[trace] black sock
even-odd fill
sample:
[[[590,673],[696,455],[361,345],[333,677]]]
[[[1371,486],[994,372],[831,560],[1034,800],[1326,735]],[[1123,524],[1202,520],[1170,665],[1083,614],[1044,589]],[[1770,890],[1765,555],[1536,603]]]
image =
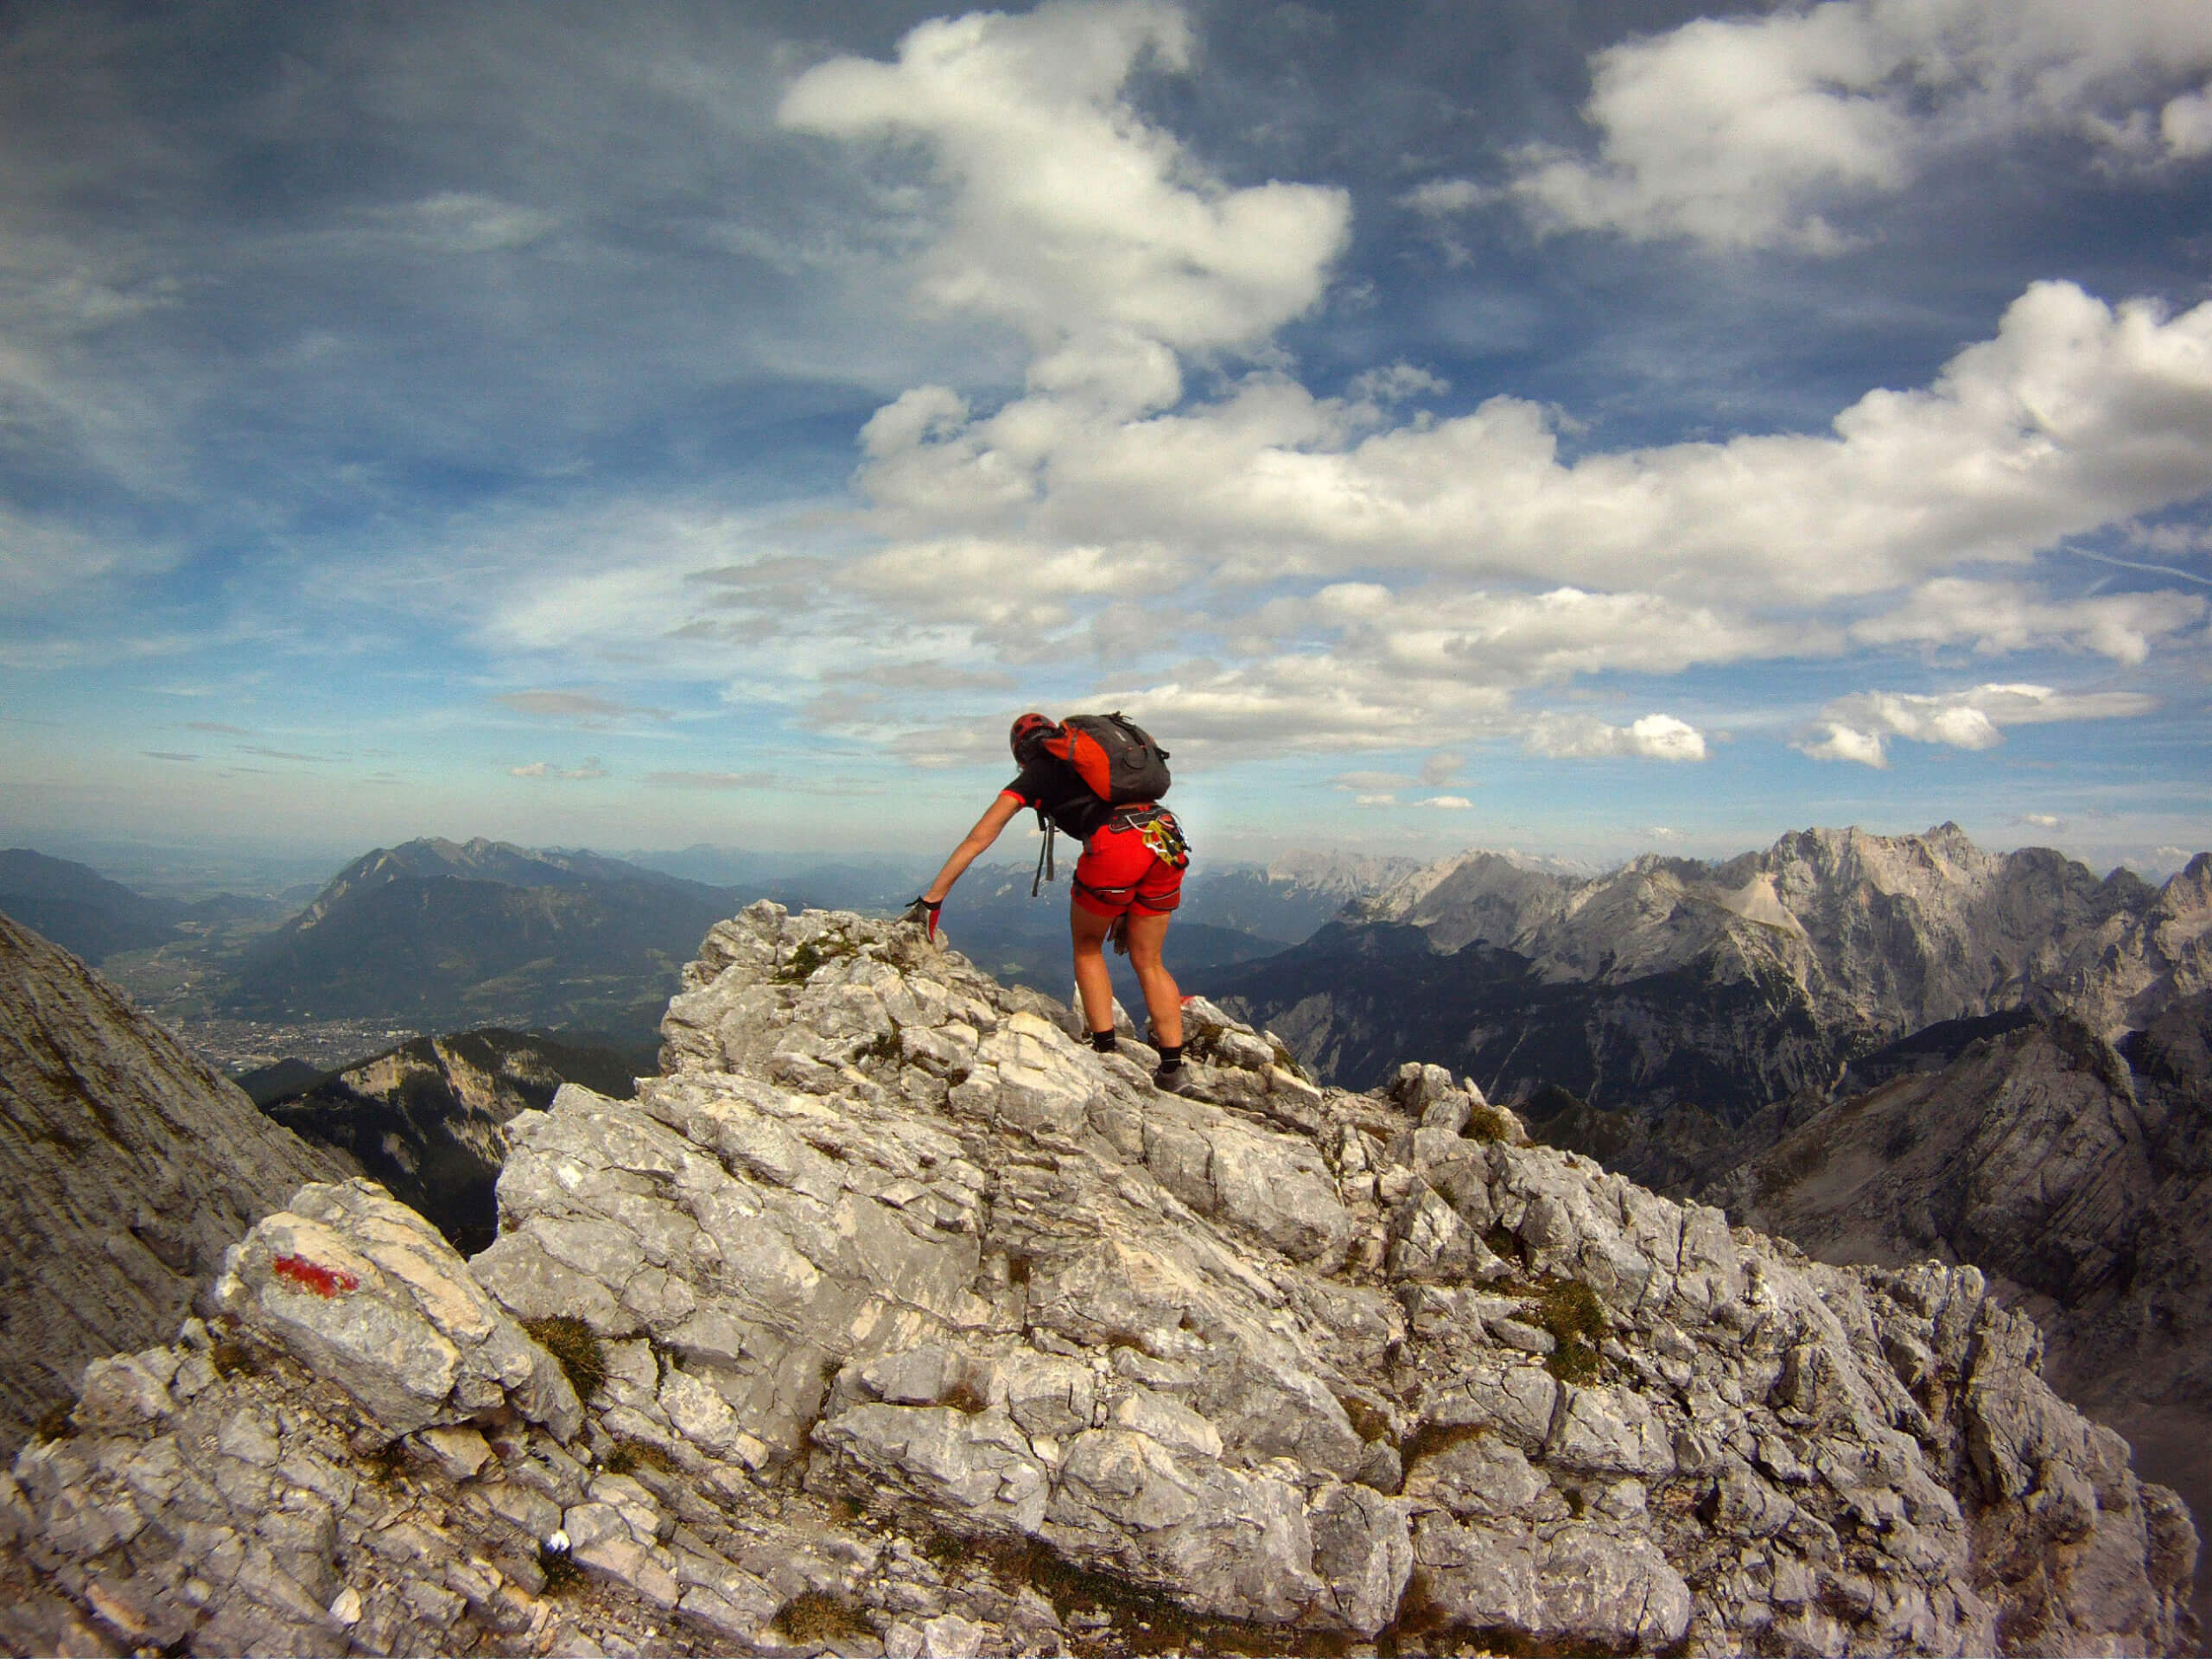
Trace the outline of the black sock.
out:
[[[1095,1052],[1101,1053],[1112,1053],[1117,1052],[1117,1039],[1116,1031],[1110,1028],[1102,1031],[1090,1031],[1089,1035],[1090,1043]]]
[[[1163,1072],[1172,1071],[1180,1067],[1183,1058],[1183,1046],[1179,1045],[1172,1047],[1162,1046],[1158,1048],[1159,1058],[1159,1070]]]

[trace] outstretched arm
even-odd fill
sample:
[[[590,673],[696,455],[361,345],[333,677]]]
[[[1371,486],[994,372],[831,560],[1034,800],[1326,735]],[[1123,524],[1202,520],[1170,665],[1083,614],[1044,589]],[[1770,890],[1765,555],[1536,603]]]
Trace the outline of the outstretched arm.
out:
[[[1007,824],[1025,807],[1020,798],[1007,791],[1000,794],[949,858],[936,878],[925,891],[924,899],[931,904],[942,903],[968,867],[995,842]]]

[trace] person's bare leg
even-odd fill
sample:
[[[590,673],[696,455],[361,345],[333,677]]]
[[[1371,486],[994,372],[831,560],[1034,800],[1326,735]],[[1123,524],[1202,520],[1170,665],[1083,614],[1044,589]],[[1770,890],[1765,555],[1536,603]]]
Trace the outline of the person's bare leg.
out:
[[[1074,973],[1088,1031],[1096,1032],[1112,1030],[1114,998],[1110,976],[1102,950],[1113,918],[1098,916],[1071,899],[1070,913]]]
[[[1130,962],[1140,984],[1152,1026],[1160,1042],[1172,1048],[1180,1047],[1183,1040],[1180,988],[1162,963],[1162,951],[1171,918],[1170,913],[1152,913],[1131,908],[1128,930]]]

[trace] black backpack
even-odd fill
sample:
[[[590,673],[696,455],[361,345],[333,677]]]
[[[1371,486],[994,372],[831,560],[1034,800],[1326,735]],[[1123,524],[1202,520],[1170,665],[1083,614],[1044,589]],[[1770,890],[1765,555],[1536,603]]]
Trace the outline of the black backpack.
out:
[[[1065,718],[1041,742],[1042,750],[1067,761],[1084,785],[1110,805],[1131,805],[1154,803],[1170,789],[1169,753],[1141,728],[1117,711],[1107,715],[1074,715]],[[1042,881],[1054,879],[1052,851],[1056,826],[1040,807],[1037,815],[1045,836],[1031,895],[1036,897]]]
[[[1107,715],[1071,715],[1060,721],[1057,732],[1043,740],[1042,748],[1068,762],[1085,785],[1109,804],[1124,805],[1154,803],[1167,792],[1172,779],[1166,763],[1170,754],[1141,728],[1117,711]]]

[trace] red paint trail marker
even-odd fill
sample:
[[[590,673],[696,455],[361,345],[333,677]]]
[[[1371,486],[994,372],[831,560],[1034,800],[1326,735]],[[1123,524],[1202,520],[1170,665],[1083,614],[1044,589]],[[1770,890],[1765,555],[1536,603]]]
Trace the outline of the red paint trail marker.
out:
[[[327,1299],[359,1287],[359,1277],[347,1271],[328,1268],[297,1255],[283,1255],[271,1258],[271,1272],[316,1295]]]

